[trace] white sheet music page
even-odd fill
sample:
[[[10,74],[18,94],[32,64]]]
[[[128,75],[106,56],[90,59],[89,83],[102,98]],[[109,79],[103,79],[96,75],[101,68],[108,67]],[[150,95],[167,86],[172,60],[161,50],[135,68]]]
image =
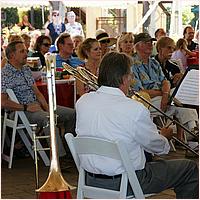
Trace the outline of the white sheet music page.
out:
[[[175,96],[182,104],[193,105],[199,106],[199,70],[191,69],[193,70],[188,71],[179,88]]]

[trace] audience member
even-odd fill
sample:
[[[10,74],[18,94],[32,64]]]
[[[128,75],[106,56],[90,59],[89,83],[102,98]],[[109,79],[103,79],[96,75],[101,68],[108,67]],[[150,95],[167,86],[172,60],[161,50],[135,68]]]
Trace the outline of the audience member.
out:
[[[170,148],[168,141],[172,136],[172,129],[163,128],[160,135],[151,119],[148,109],[144,107],[141,103],[126,97],[131,80],[131,73],[130,68],[132,59],[123,53],[111,52],[104,56],[100,64],[98,83],[100,87],[96,92],[92,92],[85,94],[77,101],[76,106],[77,119],[76,124],[76,132],[79,137],[91,136],[112,141],[120,140],[126,145],[128,154],[129,154],[133,168],[136,172],[137,177],[144,193],[145,194],[158,193],[166,189],[173,188],[177,199],[184,199],[199,198],[199,184],[198,165],[193,161],[184,159],[170,160],[158,160],[154,162],[146,162],[144,150],[159,155],[168,153]],[[82,166],[86,171],[86,185],[109,189],[119,190],[121,179],[121,175],[125,170],[120,160],[94,155],[80,155],[80,161]],[[134,195],[129,184],[128,189],[128,195]]]
[[[114,46],[112,45],[116,44],[117,40],[116,38],[109,37],[108,33],[107,32],[106,33],[104,29],[100,29],[96,31],[96,39],[100,42],[102,54],[101,57],[103,57],[106,53],[110,51],[110,48],[108,47]]]
[[[170,60],[170,59],[175,48],[175,44],[174,40],[169,37],[163,36],[158,40],[156,45],[158,53],[155,57],[156,60],[158,61],[167,80],[170,81],[171,87],[172,88],[173,88],[178,85],[179,82],[183,76],[182,72],[181,74],[180,71],[179,66],[177,66],[177,64],[171,61]],[[177,138],[182,141],[184,141],[184,136],[183,138],[184,130],[179,126],[177,126]]]
[[[179,66],[174,62],[170,60],[173,52],[174,52],[175,48],[175,44],[174,40],[169,37],[165,36],[164,36],[158,40],[156,46],[158,53],[155,57],[155,58],[159,63],[166,78],[170,81],[171,87],[172,88],[176,87],[178,84],[183,75],[180,71]]]
[[[35,30],[30,33],[31,39],[31,41],[29,50],[32,54],[34,51],[34,49],[35,43],[38,37],[42,35],[41,31],[39,30]]]
[[[18,26],[22,27],[21,28],[21,30],[25,29],[27,26],[29,30],[35,30],[35,29],[31,24],[28,19],[28,16],[26,15],[25,14],[22,18],[22,20],[19,24],[18,22]]]
[[[188,40],[187,41],[187,49],[191,51],[195,50],[197,45],[199,45],[193,41],[194,37],[194,31],[193,27],[189,26],[187,26],[184,28],[183,35],[184,39]]]
[[[72,11],[71,11],[67,13],[67,19],[68,23],[65,25],[66,29],[66,32],[70,34],[71,38],[72,37],[76,35],[81,35],[84,39],[84,34],[83,29],[81,24],[75,21],[76,20],[76,16],[74,12]]]
[[[48,36],[42,35],[38,37],[35,44],[34,49],[35,52],[33,53],[32,57],[39,57],[40,59],[41,64],[42,66],[46,66],[45,58],[44,55],[48,52],[51,45],[51,38]]]
[[[20,36],[23,38],[24,42],[25,45],[28,51],[28,56],[29,58],[32,54],[31,50],[30,52],[29,50],[31,41],[31,37],[27,34],[24,33]]]
[[[59,12],[57,11],[53,11],[52,14],[52,22],[49,23],[45,32],[45,33],[46,36],[50,36],[52,40],[52,44],[54,45],[56,38],[58,38],[61,33],[65,32],[66,28],[65,30],[65,24],[61,22],[60,15],[59,17]]]
[[[15,41],[23,41],[23,38],[19,35],[10,35],[8,39],[8,43],[14,42]],[[6,56],[4,56],[1,61],[1,68],[2,68],[6,65],[7,61],[7,60]]]
[[[49,128],[47,125],[49,120],[47,116],[49,116],[49,108],[47,103],[43,95],[37,87],[32,75],[31,71],[29,67],[25,66],[27,61],[27,51],[24,42],[19,41],[9,43],[6,49],[6,56],[9,62],[6,65],[1,72],[1,102],[2,108],[13,111],[24,111],[30,123],[34,124],[36,123],[40,128],[47,127],[43,129],[45,134],[49,136]],[[60,106],[57,106],[58,124],[63,125],[65,129],[65,132],[74,132],[75,120],[75,113],[74,109],[69,108]],[[10,100],[6,92],[6,89],[12,89],[14,92],[19,102],[19,103],[14,102]],[[62,156],[66,155],[65,150],[59,137],[57,137],[58,144],[59,150],[59,155]],[[59,136],[58,129],[56,129],[57,136]]]
[[[132,71],[134,75],[134,81],[132,84],[132,89],[135,91],[143,91],[148,93],[152,99],[151,100],[154,105],[170,116],[174,116],[178,119],[180,123],[184,125],[190,130],[194,130],[196,128],[198,120],[198,116],[196,110],[187,108],[172,106],[169,105],[170,87],[170,83],[165,77],[159,64],[155,59],[150,57],[152,50],[152,46],[153,48],[152,42],[153,38],[147,33],[141,33],[137,35],[136,34],[134,42],[135,44],[136,53],[133,58],[134,59],[134,63],[132,67]],[[154,110],[153,108],[150,108],[150,112]]]
[[[183,72],[185,72],[185,70],[186,70],[188,66],[187,62],[187,58],[190,56],[196,56],[196,53],[195,52],[191,52],[187,47],[187,43],[188,44],[186,39],[181,38],[177,41],[176,45],[176,49],[173,53],[172,55],[172,59],[176,59],[181,61],[181,67]]]
[[[101,58],[101,48],[99,43],[96,39],[90,38],[88,38],[82,42],[78,47],[78,51],[77,52],[78,56],[80,59],[85,61],[85,65],[84,68],[96,76],[98,76],[99,66],[99,65]],[[92,90],[91,89],[88,85],[85,85],[77,81],[77,93],[81,96],[85,93],[86,93]]]
[[[162,28],[158,28],[155,32],[155,37],[157,41],[162,37],[165,37],[166,35],[166,33],[164,29]]]
[[[152,42],[154,43],[153,44],[152,56],[154,56],[158,54],[157,50],[156,45],[157,42],[155,42],[158,41],[161,37],[165,37],[166,35],[166,33],[164,29],[163,28],[159,28],[154,32],[156,33],[154,33],[156,41]]]
[[[83,42],[84,39],[83,36],[79,35],[76,35],[72,37],[72,40],[74,44],[74,48],[72,56],[77,57],[77,53],[78,45]]]
[[[74,47],[73,44],[73,42],[69,34],[68,33],[64,33],[59,36],[59,37],[56,44],[57,44],[57,48],[59,53],[57,54],[56,59],[56,67],[59,68],[63,68],[62,63],[63,62],[64,62],[72,66],[72,67],[76,67],[79,66],[84,65],[84,61],[81,61],[79,58],[75,57],[72,56]]]
[[[134,37],[132,32],[123,32],[119,37],[117,41],[117,49],[120,53],[121,52],[128,54],[126,55],[133,56],[134,50]]]

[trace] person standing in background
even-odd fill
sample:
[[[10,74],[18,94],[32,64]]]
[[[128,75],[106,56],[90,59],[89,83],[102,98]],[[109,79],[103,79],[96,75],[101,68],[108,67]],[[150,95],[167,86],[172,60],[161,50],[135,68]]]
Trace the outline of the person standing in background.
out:
[[[71,36],[72,37],[76,35],[82,35],[80,36],[84,37],[84,34],[83,29],[81,24],[75,21],[76,20],[76,16],[74,12],[72,11],[71,11],[67,13],[67,20],[68,22],[65,27],[66,28],[66,32],[70,34]]]
[[[31,24],[28,19],[28,17],[29,16],[25,15],[22,17],[22,21],[19,23],[18,24],[18,25],[21,29],[22,30],[26,28],[27,26],[29,30],[35,30],[35,29]]]
[[[55,41],[61,33],[65,32],[66,28],[65,30],[65,24],[61,22],[60,15],[59,17],[59,12],[57,11],[53,11],[52,14],[52,22],[48,24],[47,28],[45,32],[46,37],[47,36],[50,36],[52,40],[52,44],[54,45]]]

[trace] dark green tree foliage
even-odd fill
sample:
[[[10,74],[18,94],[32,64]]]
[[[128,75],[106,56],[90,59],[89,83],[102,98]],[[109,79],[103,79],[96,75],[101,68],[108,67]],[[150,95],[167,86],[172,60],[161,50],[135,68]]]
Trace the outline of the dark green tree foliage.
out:
[[[42,21],[42,9],[39,7],[35,8],[34,9],[34,15],[33,13],[34,19],[34,23],[32,25],[37,29],[42,29],[43,25],[44,25]],[[49,11],[45,9],[44,10],[44,24],[47,20],[47,18],[49,14]],[[29,20],[30,22],[30,11],[31,13],[30,9],[28,12]]]
[[[12,7],[10,8],[2,8],[1,12],[5,12],[6,19],[5,21],[1,21],[2,27],[7,27],[5,26],[11,27],[15,24],[19,22],[18,9],[15,7],[16,8]]]

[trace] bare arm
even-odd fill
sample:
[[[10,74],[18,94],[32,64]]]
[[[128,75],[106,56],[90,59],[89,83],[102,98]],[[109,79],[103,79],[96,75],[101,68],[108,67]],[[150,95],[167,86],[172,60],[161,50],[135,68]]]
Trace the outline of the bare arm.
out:
[[[162,90],[161,88],[162,92],[162,96],[161,103],[160,107],[162,111],[166,111],[167,109],[168,102],[170,91],[170,85],[169,81],[165,80],[162,82]]]
[[[43,95],[39,90],[36,85],[35,83],[33,86],[32,86],[38,101],[41,105],[41,108],[42,106],[43,110],[48,111],[49,109],[48,105],[46,101],[46,100]]]
[[[158,96],[162,96],[162,91],[160,90],[156,90],[150,89],[152,90],[143,90],[141,91],[147,92],[150,96],[152,98]]]
[[[6,93],[1,93],[1,104],[2,108],[4,108],[10,110],[19,111],[23,111],[24,109],[24,105],[22,104],[17,103],[13,101],[11,101]]]

